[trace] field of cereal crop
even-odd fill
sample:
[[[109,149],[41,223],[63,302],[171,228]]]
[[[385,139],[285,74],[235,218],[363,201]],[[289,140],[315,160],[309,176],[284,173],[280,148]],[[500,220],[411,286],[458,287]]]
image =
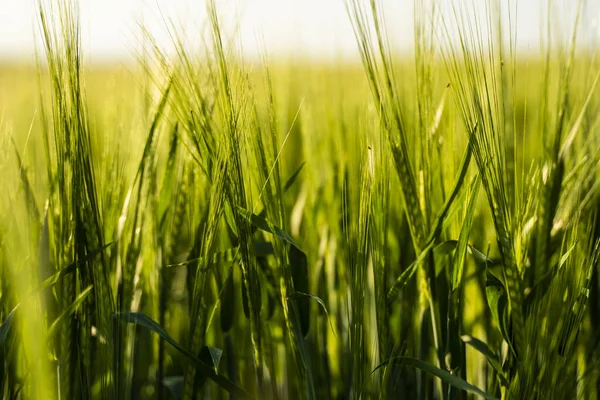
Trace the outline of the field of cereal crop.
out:
[[[389,44],[383,13],[377,1],[345,0],[359,55],[357,63],[291,63],[265,56],[257,63],[246,62],[229,43],[214,1],[207,1],[209,19],[205,46],[196,52],[175,40],[176,56],[167,54],[146,34],[147,51],[134,66],[88,65],[82,57],[79,16],[73,1],[39,2],[40,60],[35,66],[1,65],[0,73],[0,399],[472,399],[597,399],[600,395],[600,110],[598,49],[581,45],[576,29],[581,8],[560,39],[549,16],[539,52],[526,54],[514,50],[516,30],[502,31],[502,15],[489,0],[484,20],[473,18],[468,1],[454,1],[454,8],[441,12],[435,0],[415,0],[415,51],[398,57]]]

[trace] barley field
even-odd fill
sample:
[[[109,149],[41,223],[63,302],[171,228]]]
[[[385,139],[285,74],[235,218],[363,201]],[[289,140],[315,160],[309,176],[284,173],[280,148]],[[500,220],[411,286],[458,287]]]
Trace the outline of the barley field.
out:
[[[355,33],[357,62],[287,62],[264,55],[258,60],[246,60],[236,45],[236,35],[224,27],[214,0],[206,1],[209,18],[204,45],[193,49],[173,34],[175,52],[167,53],[142,29],[143,46],[132,65],[88,64],[81,52],[79,10],[74,0],[38,1],[39,49],[36,65],[0,65],[0,398],[7,399],[595,399],[600,398],[600,67],[600,49],[583,44],[578,32],[584,2],[579,0],[574,18],[557,27],[557,14],[548,14],[539,49],[526,53],[515,50],[517,31],[499,8],[516,2],[487,0],[484,18],[475,17],[470,1],[454,1],[448,10],[435,0],[414,0],[414,50],[406,54],[395,53],[386,29],[387,20],[378,1],[346,0],[346,9]]]

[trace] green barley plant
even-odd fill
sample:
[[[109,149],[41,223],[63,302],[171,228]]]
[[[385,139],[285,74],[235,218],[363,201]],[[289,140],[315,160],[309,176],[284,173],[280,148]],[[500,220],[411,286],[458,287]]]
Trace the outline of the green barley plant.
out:
[[[83,58],[78,1],[37,1],[40,44],[35,68],[0,65],[0,168],[3,172],[0,199],[0,399],[361,399],[382,398],[451,399],[595,399],[600,395],[600,280],[600,147],[598,51],[580,36],[588,4],[583,0],[572,3],[573,18],[566,20],[558,2],[542,2],[539,54],[519,51],[517,22],[522,5],[518,2],[413,0],[414,50],[399,55],[386,27],[394,23],[378,0],[347,0],[344,5],[356,39],[359,63],[289,62],[261,53],[256,61],[244,58],[239,34],[213,0],[206,1],[206,26],[187,32],[166,18],[163,25],[174,46],[167,51],[143,24],[139,28],[142,41],[135,63],[124,67],[92,65]]]

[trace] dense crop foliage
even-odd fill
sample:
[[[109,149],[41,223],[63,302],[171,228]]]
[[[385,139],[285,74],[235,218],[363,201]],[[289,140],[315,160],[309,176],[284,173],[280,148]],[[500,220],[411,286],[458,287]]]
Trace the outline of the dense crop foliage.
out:
[[[538,55],[516,52],[515,3],[488,0],[483,17],[467,2],[415,1],[415,52],[399,59],[392,53],[378,2],[346,1],[362,64],[271,64],[266,56],[256,66],[244,61],[220,22],[214,1],[208,1],[208,35],[203,49],[190,49],[172,26],[175,54],[166,54],[147,32],[137,68],[89,68],[82,58],[77,5],[67,0],[40,2],[39,23],[43,44],[37,69],[0,68],[0,397],[6,399],[149,399],[241,398],[274,399],[380,398],[457,399],[467,398],[542,399],[598,398],[600,394],[600,149],[600,98],[596,90],[600,69],[593,47],[579,48],[578,26],[582,2],[572,23],[556,27],[551,13]]]

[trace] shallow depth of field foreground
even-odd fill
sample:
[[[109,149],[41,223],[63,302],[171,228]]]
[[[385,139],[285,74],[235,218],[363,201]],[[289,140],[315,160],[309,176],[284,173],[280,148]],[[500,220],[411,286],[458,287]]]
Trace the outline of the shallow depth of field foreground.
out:
[[[192,47],[171,24],[174,51],[163,50],[149,31],[140,28],[141,47],[132,66],[90,65],[82,55],[78,9],[75,0],[39,1],[37,66],[2,65],[0,72],[0,399],[598,399],[600,394],[600,50],[582,36],[586,2],[573,0],[571,15],[548,2],[539,45],[528,52],[517,49],[516,1],[414,1],[414,51],[398,54],[386,32],[391,23],[377,1],[346,0],[347,17],[354,29],[357,62],[285,62],[265,54],[253,60],[242,56],[235,29],[225,23],[213,0],[207,0],[208,20]]]

